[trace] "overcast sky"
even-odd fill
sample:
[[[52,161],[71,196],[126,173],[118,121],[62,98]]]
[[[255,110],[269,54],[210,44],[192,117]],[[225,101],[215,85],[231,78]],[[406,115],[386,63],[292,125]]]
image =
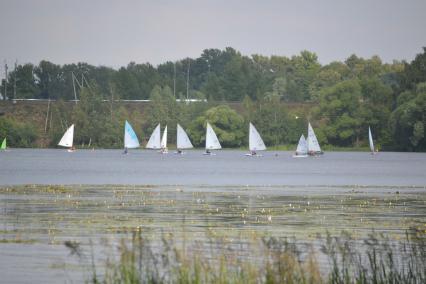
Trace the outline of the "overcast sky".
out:
[[[43,59],[59,64],[85,62],[95,65],[104,65],[116,68],[127,65],[131,60],[140,63],[149,62],[155,65],[188,57],[198,57],[205,48],[223,48],[231,46],[245,55],[259,54],[292,56],[305,49],[315,52],[323,64],[336,60],[343,60],[354,53],[363,57],[378,55],[385,61],[400,60],[412,60],[416,54],[422,51],[421,47],[426,45],[426,0],[357,0],[353,1],[335,0],[254,1],[250,0],[154,0],[150,1],[136,0],[107,1],[103,0],[0,0],[0,61],[6,60],[11,67],[16,58],[19,63],[36,63]]]

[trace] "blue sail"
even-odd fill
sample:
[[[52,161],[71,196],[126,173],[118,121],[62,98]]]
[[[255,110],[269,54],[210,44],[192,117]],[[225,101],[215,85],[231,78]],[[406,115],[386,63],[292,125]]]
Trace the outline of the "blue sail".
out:
[[[127,148],[136,148],[140,146],[137,136],[130,124],[129,124],[126,119],[125,123],[124,140],[124,147]]]

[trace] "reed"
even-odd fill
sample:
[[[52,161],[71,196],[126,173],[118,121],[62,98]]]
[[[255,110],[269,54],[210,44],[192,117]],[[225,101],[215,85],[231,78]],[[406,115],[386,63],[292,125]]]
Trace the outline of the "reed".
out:
[[[88,282],[93,283],[216,283],[271,283],[426,283],[426,235],[424,231],[414,228],[407,232],[405,238],[399,241],[392,240],[383,234],[373,232],[364,240],[354,239],[350,234],[343,232],[338,236],[331,236],[328,232],[324,237],[320,236],[311,244],[298,242],[294,239],[269,237],[248,241],[231,242],[223,238],[210,238],[206,241],[178,242],[170,235],[164,235],[160,241],[154,241],[144,237],[140,230],[133,233],[131,241],[122,239],[117,247],[116,256],[108,258],[104,266],[105,272],[98,275],[93,264],[91,276]],[[81,256],[81,252],[74,255]]]

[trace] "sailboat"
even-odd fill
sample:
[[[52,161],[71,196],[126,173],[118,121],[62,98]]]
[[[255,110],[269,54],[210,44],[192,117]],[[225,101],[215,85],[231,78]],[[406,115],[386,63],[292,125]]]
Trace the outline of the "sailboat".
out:
[[[124,149],[125,147],[124,153],[127,154],[128,147],[129,148],[137,148],[140,146],[139,141],[132,127],[128,122],[126,119],[125,123],[124,134]]]
[[[74,124],[72,124],[66,131],[58,144],[59,146],[68,147],[68,152],[74,152],[73,142],[74,130]]]
[[[302,158],[307,157],[308,149],[306,140],[303,134],[302,134],[299,140],[295,154],[292,156],[295,158]]]
[[[377,152],[374,147],[374,144],[371,131],[370,126],[369,129],[369,134],[368,132],[369,136],[369,144],[372,156],[373,155],[377,153]]]
[[[308,155],[313,156],[320,155],[324,153],[322,152],[316,136],[314,131],[309,121],[308,124],[308,130],[307,145]]]
[[[3,139],[2,143],[0,147],[0,150],[5,151],[7,147],[6,142],[6,138],[4,138],[4,141]]]
[[[160,153],[166,154],[168,153],[167,144],[167,124],[164,130],[160,145],[161,149]]]
[[[210,124],[207,121],[206,134],[206,139],[205,144],[206,152],[203,154],[206,155],[216,155],[210,151],[213,150],[217,150],[222,148],[220,143],[216,135],[216,134]]]
[[[177,125],[177,154],[183,154],[183,149],[189,149],[193,148],[193,146],[188,136],[182,127],[178,124]]]
[[[246,156],[260,156],[262,155],[258,155],[256,151],[259,151],[266,150],[266,147],[260,135],[252,123],[250,121],[249,126],[249,147],[250,153],[247,153]]]
[[[158,124],[152,133],[145,148],[150,149],[160,149],[161,147],[161,143],[160,138],[161,140],[160,128],[160,124]]]

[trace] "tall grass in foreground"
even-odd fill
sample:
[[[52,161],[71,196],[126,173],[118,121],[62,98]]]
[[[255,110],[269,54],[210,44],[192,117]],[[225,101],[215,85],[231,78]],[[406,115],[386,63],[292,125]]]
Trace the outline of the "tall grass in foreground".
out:
[[[327,234],[323,239],[320,235],[314,244],[302,244],[293,239],[265,238],[248,242],[229,242],[222,238],[209,238],[207,242],[176,243],[171,235],[163,236],[161,241],[153,242],[144,237],[140,231],[135,232],[130,242],[123,239],[119,244],[116,255],[107,259],[103,274],[97,274],[92,255],[91,276],[90,283],[258,283],[426,283],[426,239],[425,232],[414,228],[406,234],[405,240],[394,242],[382,234],[373,233],[363,241],[353,239],[349,234],[344,232],[338,238]],[[66,242],[71,252],[81,258],[82,254],[77,243]]]

